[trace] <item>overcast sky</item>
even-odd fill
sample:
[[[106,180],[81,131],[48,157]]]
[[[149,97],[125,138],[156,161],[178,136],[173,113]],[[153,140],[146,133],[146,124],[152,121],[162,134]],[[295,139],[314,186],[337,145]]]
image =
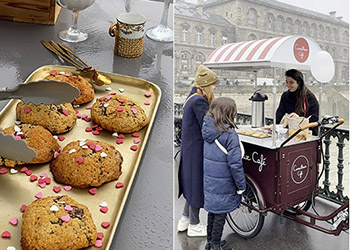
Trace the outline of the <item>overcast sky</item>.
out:
[[[349,0],[278,0],[278,1],[290,4],[296,6],[311,10],[328,15],[330,11],[336,11],[336,16],[343,16],[343,20],[347,22],[349,22]]]

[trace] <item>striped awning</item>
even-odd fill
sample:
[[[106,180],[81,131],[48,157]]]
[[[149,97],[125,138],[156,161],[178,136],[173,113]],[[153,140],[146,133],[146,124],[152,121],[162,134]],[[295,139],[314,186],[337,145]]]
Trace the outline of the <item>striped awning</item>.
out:
[[[313,58],[321,49],[315,41],[307,37],[294,35],[294,36],[281,37],[266,39],[226,44],[219,47],[212,52],[207,58],[204,64],[210,68],[241,70],[256,70],[264,68],[294,68],[304,70],[309,70]]]

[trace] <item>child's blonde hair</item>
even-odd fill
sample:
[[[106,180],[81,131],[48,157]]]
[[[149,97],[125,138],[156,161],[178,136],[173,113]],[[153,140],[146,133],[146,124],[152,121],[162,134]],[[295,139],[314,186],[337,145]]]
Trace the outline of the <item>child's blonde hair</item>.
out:
[[[229,125],[233,127],[233,128],[237,128],[236,124],[235,124],[234,120],[237,114],[237,109],[235,101],[233,99],[226,97],[221,97],[213,100],[211,104],[207,113],[207,116],[213,117],[215,127],[218,133],[220,134],[224,131],[229,132],[227,125]]]

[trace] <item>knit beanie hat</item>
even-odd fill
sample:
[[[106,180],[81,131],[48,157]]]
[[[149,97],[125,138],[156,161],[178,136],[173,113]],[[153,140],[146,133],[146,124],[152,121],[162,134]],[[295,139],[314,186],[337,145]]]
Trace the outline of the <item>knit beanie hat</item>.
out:
[[[211,85],[217,82],[218,80],[218,78],[216,74],[211,70],[203,65],[200,65],[198,68],[195,78],[195,81],[199,86],[204,87]]]

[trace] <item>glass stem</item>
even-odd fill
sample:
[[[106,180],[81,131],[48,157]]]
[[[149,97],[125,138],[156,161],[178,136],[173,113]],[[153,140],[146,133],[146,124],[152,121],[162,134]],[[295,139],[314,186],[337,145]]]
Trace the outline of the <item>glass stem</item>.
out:
[[[162,15],[162,18],[160,24],[164,26],[165,27],[167,27],[168,12],[170,3],[170,0],[165,0],[164,3],[164,7]]]
[[[71,28],[74,30],[78,30],[77,25],[79,13],[79,11],[73,11],[73,24]]]

